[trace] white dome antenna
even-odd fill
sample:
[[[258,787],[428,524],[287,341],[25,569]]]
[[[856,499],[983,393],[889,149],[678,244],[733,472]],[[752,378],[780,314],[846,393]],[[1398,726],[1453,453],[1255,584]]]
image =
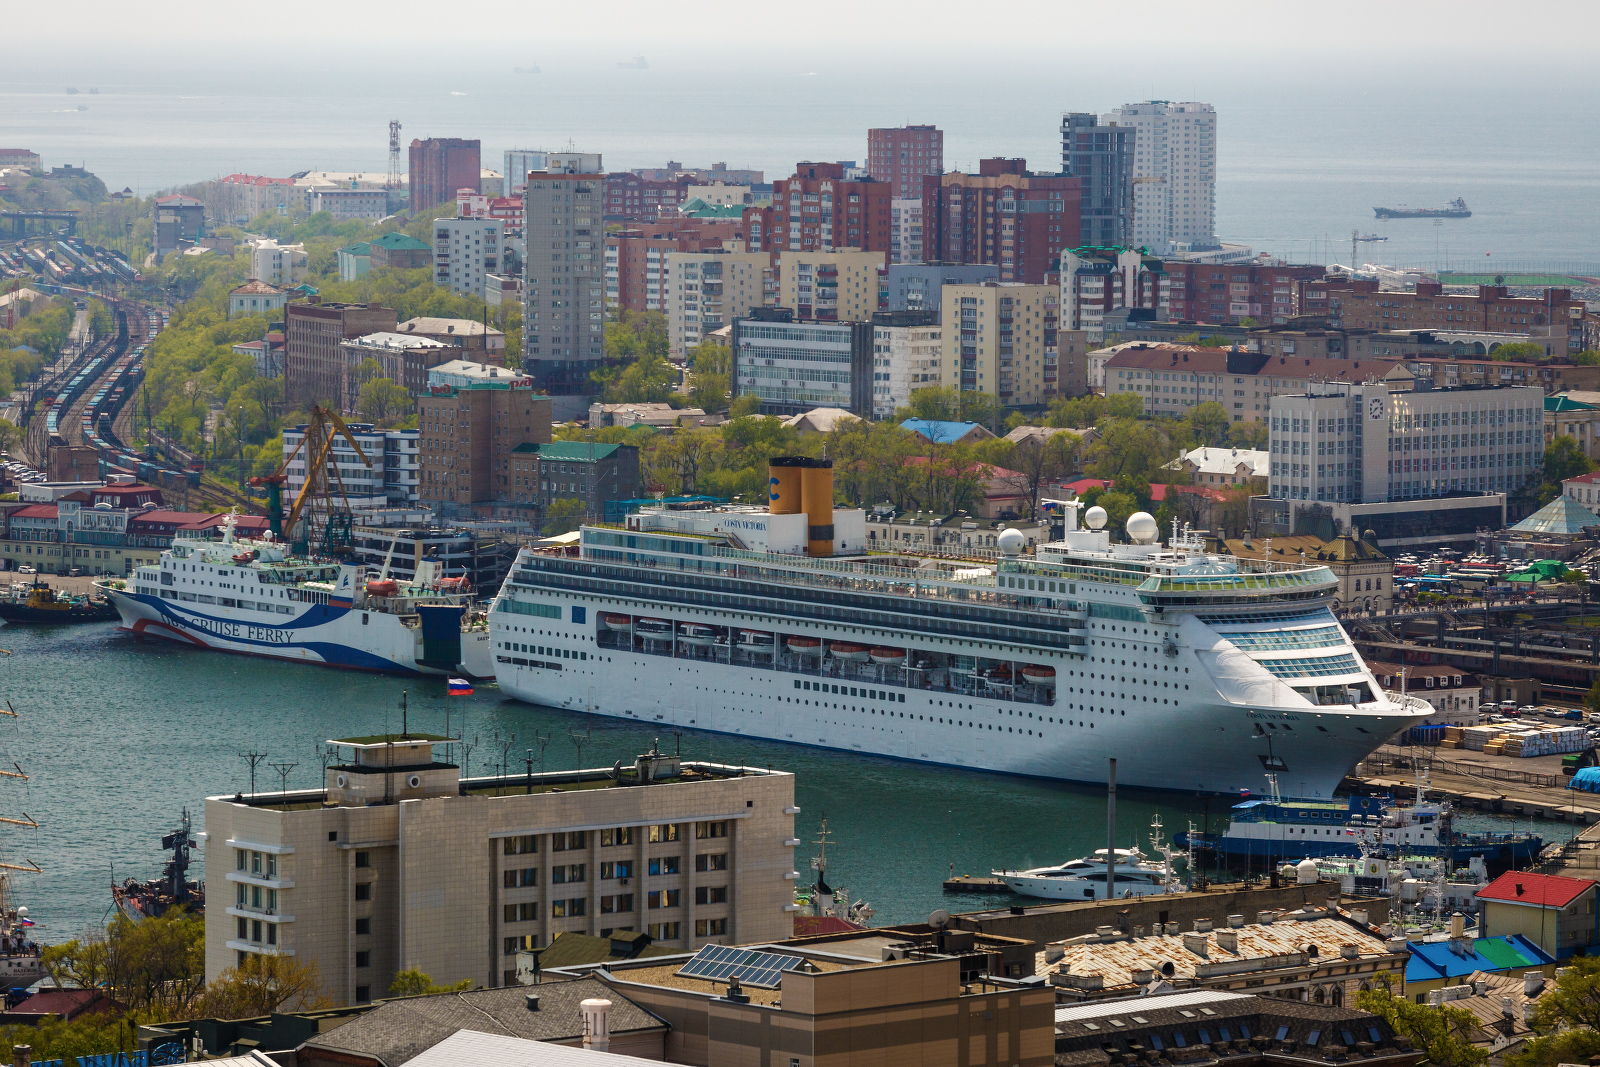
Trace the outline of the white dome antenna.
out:
[[[997,545],[1001,551],[1010,556],[1015,556],[1021,553],[1026,544],[1026,536],[1018,529],[1006,529],[997,536]]]
[[[1126,524],[1126,531],[1131,541],[1138,544],[1149,544],[1154,543],[1159,533],[1159,525],[1153,516],[1147,512],[1139,511],[1130,516]]]
[[[1103,507],[1096,505],[1088,509],[1084,516],[1085,525],[1090,529],[1097,530],[1104,528],[1108,519],[1108,514]]]

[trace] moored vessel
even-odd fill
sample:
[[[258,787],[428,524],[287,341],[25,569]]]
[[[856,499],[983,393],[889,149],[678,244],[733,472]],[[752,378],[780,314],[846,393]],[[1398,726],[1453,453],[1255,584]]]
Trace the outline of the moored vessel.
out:
[[[1403,206],[1393,208],[1381,207],[1374,207],[1375,216],[1380,219],[1432,218],[1464,218],[1471,217],[1472,213],[1461,197],[1452,200],[1443,208],[1410,208]]]
[[[116,607],[105,599],[70,594],[58,591],[36,578],[31,585],[13,585],[7,594],[0,597],[0,618],[10,622],[29,622],[59,624],[87,623],[114,620],[119,616]]]
[[[1153,818],[1150,837],[1153,850],[1161,857],[1160,861],[1152,860],[1137,848],[1094,851],[1091,855],[1056,865],[1020,871],[998,870],[990,872],[1018,895],[1053,900],[1099,900],[1179,892],[1185,887],[1173,869],[1172,849],[1161,841],[1162,825],[1159,815]],[[1109,892],[1107,886],[1108,854],[1115,858]]]
[[[190,814],[185,807],[178,828],[162,838],[162,848],[172,853],[164,865],[162,878],[142,881],[132,877],[112,886],[113,902],[129,919],[136,922],[166,914],[171,908],[180,907],[194,914],[203,914],[205,901],[203,883],[188,877],[190,862],[190,849],[197,845],[192,835]],[[242,894],[252,888],[241,883],[238,888]]]

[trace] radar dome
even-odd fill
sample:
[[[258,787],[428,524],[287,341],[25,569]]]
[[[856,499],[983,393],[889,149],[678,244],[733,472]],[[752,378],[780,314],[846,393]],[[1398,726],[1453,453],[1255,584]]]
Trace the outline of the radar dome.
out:
[[[1130,516],[1126,524],[1126,530],[1131,540],[1140,544],[1149,544],[1154,542],[1159,532],[1159,526],[1154,517],[1147,512],[1140,511]]]
[[[1088,509],[1084,517],[1085,524],[1089,529],[1098,530],[1104,527],[1108,519],[1108,514],[1104,508],[1097,505]]]
[[[1297,880],[1298,884],[1312,884],[1318,881],[1319,874],[1316,862],[1308,857],[1296,864]]]
[[[1008,555],[1016,555],[1020,553],[1026,544],[1026,537],[1021,531],[1014,529],[1007,529],[998,535],[997,544],[1001,551]]]

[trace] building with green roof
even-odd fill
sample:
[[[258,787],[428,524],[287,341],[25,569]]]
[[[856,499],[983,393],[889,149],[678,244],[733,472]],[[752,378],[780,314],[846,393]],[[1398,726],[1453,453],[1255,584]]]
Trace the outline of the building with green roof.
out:
[[[544,513],[557,501],[577,500],[583,503],[586,518],[593,522],[601,518],[608,502],[639,497],[643,490],[638,446],[577,441],[556,441],[547,444],[525,443],[512,450],[511,460],[513,484],[520,487],[517,492],[529,491]]]
[[[426,243],[402,232],[394,231],[369,242],[369,253],[372,268],[414,269],[432,267],[432,247]]]
[[[370,243],[360,242],[337,250],[336,254],[340,279],[344,281],[354,281],[366,275],[370,268]]]

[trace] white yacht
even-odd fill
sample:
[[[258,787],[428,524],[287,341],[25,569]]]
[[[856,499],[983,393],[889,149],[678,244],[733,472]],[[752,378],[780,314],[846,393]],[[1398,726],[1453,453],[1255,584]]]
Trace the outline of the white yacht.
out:
[[[1107,893],[1107,849],[1095,850],[1090,857],[1076,859],[1061,865],[1020,871],[998,870],[991,872],[1018,895],[1053,900],[1085,900],[1119,898],[1179,892],[1185,887],[1173,870],[1171,849],[1162,844],[1160,838],[1161,823],[1158,815],[1152,826],[1152,846],[1162,857],[1160,862],[1149,859],[1137,848],[1115,850],[1116,864],[1112,876],[1112,892]]]

